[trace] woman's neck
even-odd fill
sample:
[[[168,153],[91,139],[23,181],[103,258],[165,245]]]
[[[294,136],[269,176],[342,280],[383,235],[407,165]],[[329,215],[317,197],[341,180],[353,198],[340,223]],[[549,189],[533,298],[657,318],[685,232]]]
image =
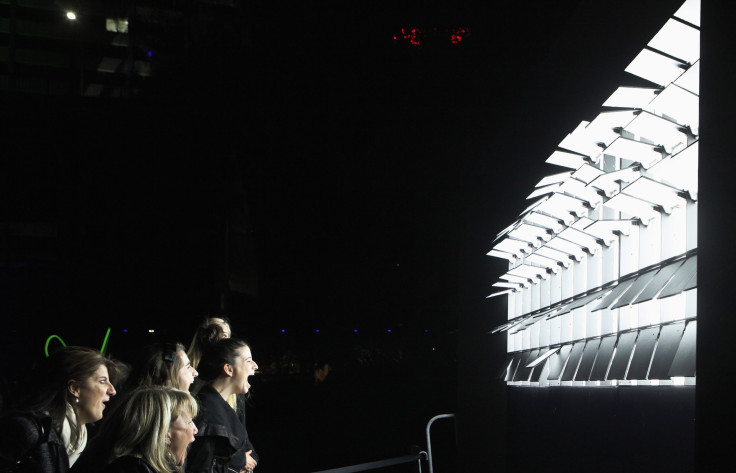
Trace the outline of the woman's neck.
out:
[[[212,386],[223,398],[226,402],[230,396],[233,392],[231,378],[225,377],[221,377],[216,379],[212,382]]]

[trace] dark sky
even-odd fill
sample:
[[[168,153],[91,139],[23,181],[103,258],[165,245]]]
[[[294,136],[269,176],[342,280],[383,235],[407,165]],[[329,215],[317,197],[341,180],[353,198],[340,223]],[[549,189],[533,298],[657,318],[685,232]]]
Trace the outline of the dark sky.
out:
[[[211,274],[221,216],[247,212],[259,280],[259,297],[234,310],[255,310],[264,331],[286,324],[302,328],[399,325],[453,329],[460,311],[481,304],[504,265],[485,256],[494,237],[526,207],[525,197],[539,178],[562,170],[543,162],[560,140],[582,120],[595,117],[603,100],[619,85],[638,83],[622,70],[677,7],[658,1],[623,1],[612,8],[598,1],[524,2],[269,2],[241,7],[230,20],[201,27],[199,40],[177,51],[186,61],[163,71],[151,93],[137,101],[93,103],[46,99],[17,99],[17,118],[6,126],[14,156],[2,174],[11,220],[52,219],[72,241],[62,249],[63,270],[53,276],[64,284],[48,283],[58,295],[49,313],[105,313],[117,319],[168,320],[174,312],[190,318],[216,307]],[[404,28],[425,32],[420,47],[393,38]],[[449,44],[449,31],[460,26],[470,32],[460,44]]]

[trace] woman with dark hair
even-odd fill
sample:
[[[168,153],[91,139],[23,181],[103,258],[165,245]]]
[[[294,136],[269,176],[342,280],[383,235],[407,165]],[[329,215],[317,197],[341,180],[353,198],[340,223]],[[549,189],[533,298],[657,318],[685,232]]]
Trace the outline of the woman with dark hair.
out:
[[[118,371],[116,365],[97,351],[83,347],[70,346],[59,349],[46,358],[31,372],[29,381],[24,384],[28,392],[18,398],[22,400],[14,411],[3,416],[0,432],[0,472],[27,473],[65,473],[74,463],[86,446],[87,438],[86,424],[96,422],[102,418],[105,405],[116,393],[113,383],[117,378]]]
[[[195,421],[198,429],[197,440],[192,446],[186,468],[188,473],[225,473],[229,470],[236,472],[244,470],[250,472],[254,466],[246,461],[249,443],[246,428],[226,400],[232,395],[247,393],[250,387],[248,377],[254,374],[259,365],[253,360],[250,348],[243,340],[224,338],[215,344],[206,348],[199,365],[200,380],[204,381],[197,394],[201,410]]]
[[[143,386],[168,386],[183,390],[188,391],[198,373],[191,363],[182,344],[177,342],[165,342],[149,345],[144,348],[139,359],[133,366],[127,385],[132,387]]]
[[[103,424],[100,438],[107,440],[107,457],[104,463],[91,471],[109,473],[176,473],[180,471],[187,454],[187,448],[194,440],[197,429],[192,420],[198,410],[197,401],[187,392],[172,387],[152,385],[139,387],[131,391]]]

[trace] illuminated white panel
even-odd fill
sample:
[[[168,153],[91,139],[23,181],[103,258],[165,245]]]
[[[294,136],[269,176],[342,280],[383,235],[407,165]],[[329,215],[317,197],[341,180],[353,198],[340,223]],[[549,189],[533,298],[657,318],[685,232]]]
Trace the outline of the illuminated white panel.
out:
[[[684,72],[685,64],[649,50],[646,49],[641,51],[637,57],[626,67],[625,71],[659,85],[663,86],[667,85],[678,77]]]
[[[585,342],[581,341],[582,342],[576,342],[573,346],[569,357],[560,379],[562,381],[572,381],[579,365],[584,350]]]
[[[551,356],[559,351],[560,347],[555,347],[557,348],[550,349],[544,352],[536,359],[527,365],[529,367],[533,368],[540,364],[541,363]]]
[[[594,254],[600,251],[601,247],[593,236],[571,227],[568,227],[559,234],[559,237],[574,243],[582,248],[586,249],[589,253]]]
[[[494,250],[512,254],[517,258],[521,258],[524,253],[531,254],[533,247],[530,243],[524,241],[506,238],[502,240],[493,247]]]
[[[558,219],[545,215],[535,212],[531,212],[525,216],[524,215],[523,221],[546,228],[550,230],[556,234],[563,230],[563,226]]]
[[[582,230],[586,227],[592,224],[595,220],[585,217],[579,219],[571,225],[571,227],[578,230]]]
[[[536,253],[525,258],[525,261],[534,264],[539,265],[546,268],[551,270],[556,273],[562,269],[556,260],[542,256]]]
[[[547,163],[569,168],[576,169],[583,165],[585,163],[584,159],[581,155],[563,151],[555,151],[548,157],[546,161]]]
[[[647,45],[652,48],[691,64],[698,60],[700,56],[700,35],[698,30],[679,21],[670,19]]]
[[[696,347],[697,321],[693,321],[688,322],[682,337],[668,374],[669,377],[681,376],[686,377],[691,377],[695,375],[696,361]]]
[[[655,163],[663,158],[662,152],[658,150],[658,146],[642,142],[621,137],[618,137],[606,150],[606,154],[615,156],[619,158],[624,159],[642,164],[644,168],[649,168]]]
[[[531,243],[534,247],[539,247],[544,241],[548,241],[552,237],[545,228],[537,226],[522,223],[513,230],[508,233],[508,236],[514,239],[525,241]]]
[[[508,271],[507,274],[524,277],[533,280],[544,278],[546,278],[550,276],[546,273],[546,269],[525,264],[522,264]]]
[[[674,16],[683,20],[700,28],[700,0],[688,0],[675,12]]]
[[[549,359],[549,369],[548,380],[557,380],[561,377],[562,372],[566,365],[570,355],[572,349],[572,345],[565,345],[560,348],[559,352],[552,355]]]
[[[598,349],[598,353],[591,371],[590,380],[593,381],[604,381],[606,378],[606,374],[612,359],[617,336],[609,336],[603,338]]]
[[[607,205],[615,209],[628,214],[641,220],[644,225],[648,225],[656,216],[656,212],[651,204],[625,194],[618,194],[607,201]]]
[[[487,253],[488,257],[489,256],[501,258],[506,259],[511,263],[515,262],[516,258],[513,254],[500,251],[496,250],[492,250]]]
[[[572,171],[563,172],[545,177],[541,180],[534,186],[537,188],[544,187],[549,185],[563,182],[571,176]]]
[[[663,326],[661,332],[652,361],[648,377],[650,379],[669,379],[669,371],[678,348],[685,328],[685,323],[677,323]]]
[[[595,207],[602,198],[595,190],[587,186],[581,181],[574,179],[569,179],[560,185],[558,192],[566,194],[578,198],[587,202],[591,207]]]
[[[531,281],[527,278],[519,276],[513,275],[507,273],[499,277],[502,279],[506,280],[510,282],[516,283],[524,285],[524,287],[528,287],[531,285]]]
[[[658,298],[665,298],[682,292],[696,286],[697,278],[697,255],[689,258],[680,266],[675,274],[658,296]]]
[[[620,183],[625,182],[625,183],[632,182],[641,175],[638,169],[631,167],[624,169],[610,172],[600,175],[588,184],[591,187],[601,190],[609,198],[620,191]]]
[[[668,154],[679,148],[684,148],[687,144],[687,135],[681,131],[680,125],[674,122],[652,114],[647,112],[641,112],[638,116],[627,125],[626,130],[634,134],[641,139],[645,139],[657,145],[661,145]]]
[[[564,265],[565,268],[569,267],[572,262],[569,254],[555,249],[548,246],[543,246],[545,247],[540,248],[535,251],[535,254],[551,259],[560,263]]]
[[[550,248],[566,254],[574,258],[575,260],[580,261],[584,256],[584,251],[580,246],[560,237],[556,237],[548,242],[546,246]]]
[[[699,101],[698,96],[676,85],[673,85],[664,89],[650,105],[649,110],[653,113],[667,117],[677,122],[678,124],[689,127],[694,135],[699,135]]]
[[[635,112],[632,110],[627,110],[623,111],[602,112],[587,126],[585,130],[589,140],[596,143],[601,143],[607,146],[620,135],[614,130],[620,128],[626,128],[629,123],[635,118]]]
[[[638,332],[626,332],[620,334],[608,374],[606,379],[620,380],[625,379],[625,375],[628,368],[634,346]]]
[[[601,151],[595,142],[592,142],[586,132],[586,127],[590,123],[586,121],[582,121],[573,132],[569,134],[560,142],[559,147],[588,157],[593,158]]]
[[[675,206],[684,208],[685,200],[677,194],[679,190],[643,177],[641,177],[623,189],[622,193],[653,204],[658,205],[663,209],[665,213],[670,214]]]
[[[561,217],[571,216],[582,217],[587,216],[587,209],[584,202],[582,200],[569,196],[563,194],[555,193],[538,207],[539,212],[552,216],[560,218],[568,225],[574,221],[572,220],[565,219]]]
[[[557,184],[552,184],[545,186],[536,188],[532,193],[527,196],[527,199],[532,199],[541,196],[554,193],[561,187],[561,183],[555,183]]]
[[[625,108],[642,109],[656,97],[656,93],[661,89],[653,88],[629,87],[619,87],[603,104],[603,106]]]
[[[598,292],[584,296],[567,304],[567,305],[561,308],[558,312],[550,313],[548,316],[549,318],[557,316],[562,315],[571,311],[587,305],[605,296],[609,291],[598,291]],[[598,304],[592,304],[593,308]]]
[[[507,288],[516,290],[520,290],[522,287],[522,285],[517,283],[503,282],[497,282],[493,284],[493,287]]]
[[[583,229],[584,232],[602,240],[606,246],[610,246],[617,240],[618,236],[617,234],[621,234],[625,236],[629,235],[631,227],[633,224],[631,220],[598,220]]]
[[[650,364],[660,329],[659,326],[640,330],[636,345],[629,369],[625,379],[646,379],[647,374]]]
[[[511,289],[507,289],[509,290],[500,291],[495,293],[489,294],[491,295],[486,296],[486,298],[490,298],[495,297],[502,295],[507,295],[513,292]]]
[[[599,339],[593,339],[586,342],[581,361],[575,375],[574,380],[581,381],[587,381],[590,379],[591,373],[596,356],[597,355],[601,340]]]
[[[654,298],[665,286],[679,268],[683,261],[680,261],[666,266],[660,269],[653,278],[650,284],[639,294],[635,298],[631,303],[640,303]]]
[[[700,91],[699,86],[699,82],[700,60],[692,65],[689,69],[674,82],[674,84],[688,91],[695,95],[699,95]]]
[[[681,190],[687,191],[691,199],[697,200],[698,186],[698,144],[697,142],[678,153],[661,161],[647,171],[647,176],[653,179]]]
[[[596,178],[605,173],[602,170],[591,165],[586,163],[572,173],[572,177],[588,184]]]

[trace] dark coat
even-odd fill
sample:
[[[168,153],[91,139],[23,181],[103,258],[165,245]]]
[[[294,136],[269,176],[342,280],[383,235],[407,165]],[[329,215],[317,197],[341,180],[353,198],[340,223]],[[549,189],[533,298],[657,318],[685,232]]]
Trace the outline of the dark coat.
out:
[[[107,465],[102,469],[102,473],[159,473],[148,462],[140,458],[132,456],[122,456]]]
[[[237,473],[245,466],[245,453],[248,449],[247,434],[242,423],[232,408],[211,385],[204,385],[197,395],[200,406],[200,412],[194,420],[198,430],[194,441],[191,445],[186,464],[186,472],[191,473],[226,473],[230,470]]]
[[[246,451],[251,451],[251,456],[257,463],[261,463],[259,457],[255,450],[254,446],[251,442],[247,432],[246,419],[246,394],[238,394],[236,400],[237,398],[237,415],[246,430]]]
[[[27,415],[10,415],[3,417],[0,430],[0,473],[66,473],[69,468],[69,462],[65,446],[59,435],[52,426],[52,419],[48,417],[37,418]]]

